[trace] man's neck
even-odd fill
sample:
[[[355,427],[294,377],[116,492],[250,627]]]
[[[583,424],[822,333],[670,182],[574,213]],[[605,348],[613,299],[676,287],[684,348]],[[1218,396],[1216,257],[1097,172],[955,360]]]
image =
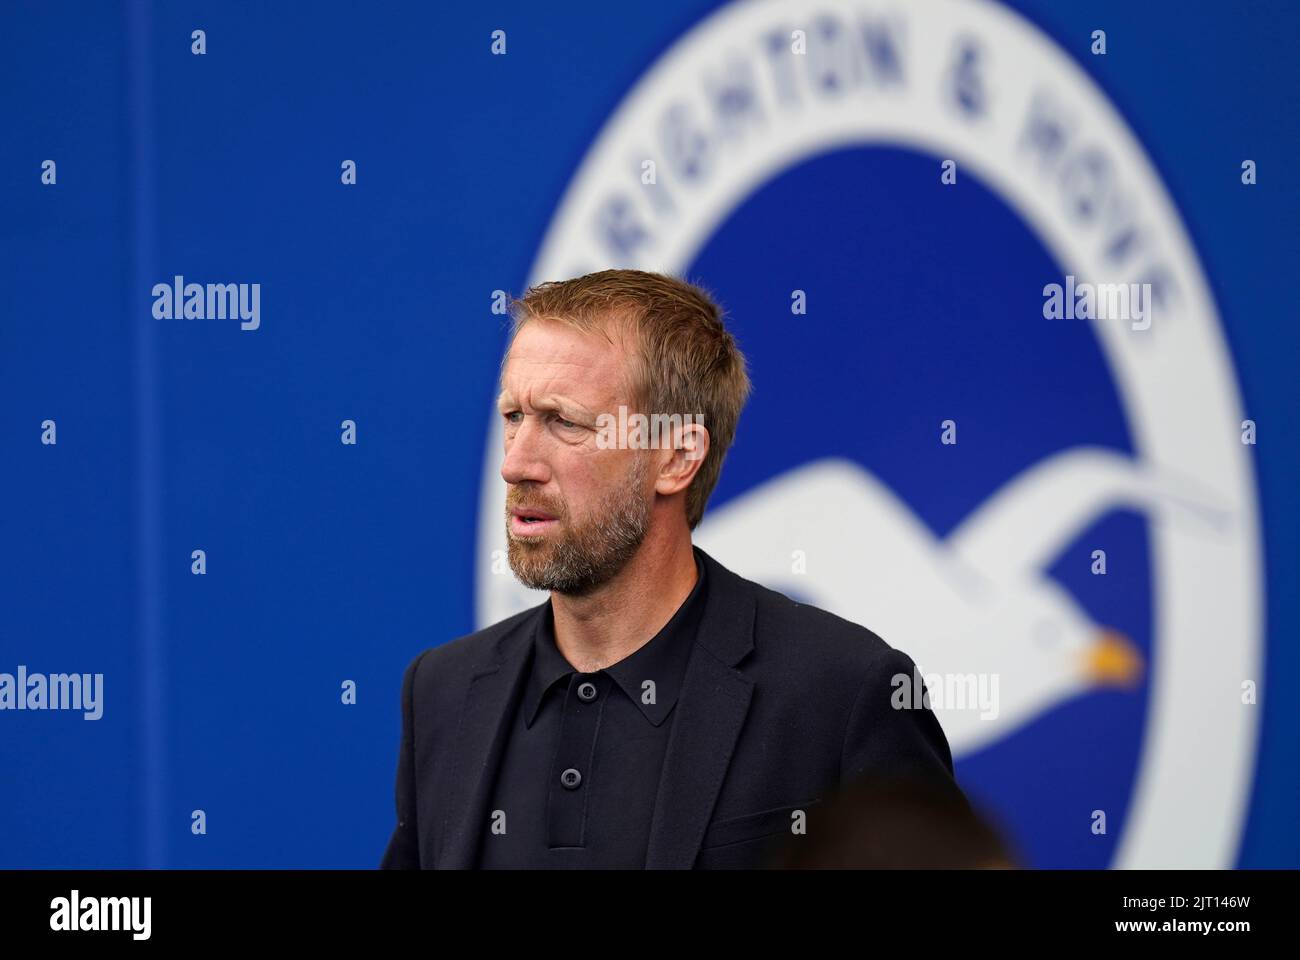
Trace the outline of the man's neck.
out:
[[[682,534],[657,538],[648,536],[634,556],[615,577],[590,594],[576,597],[552,592],[551,597],[556,645],[567,661],[581,672],[595,672],[626,658],[655,636],[670,620],[694,588],[698,575],[688,529]]]

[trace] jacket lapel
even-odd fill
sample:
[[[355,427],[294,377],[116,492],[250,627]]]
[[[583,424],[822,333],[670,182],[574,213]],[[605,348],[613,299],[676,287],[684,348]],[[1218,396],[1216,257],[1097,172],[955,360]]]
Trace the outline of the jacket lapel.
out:
[[[485,825],[493,778],[502,754],[514,703],[525,680],[531,641],[537,618],[546,612],[549,602],[540,605],[502,638],[470,680],[462,709],[450,767],[452,772],[442,833],[443,839],[435,866],[439,869],[472,869],[475,865],[479,840]]]
[[[753,649],[755,601],[743,580],[695,547],[708,569],[709,586],[706,608],[676,704],[651,827],[645,868],[650,869],[692,869],[749,708],[754,684],[734,667]]]
[[[755,601],[744,580],[695,547],[709,574],[707,603],[676,705],[653,814],[645,865],[646,869],[688,869],[692,868],[750,706],[754,683],[734,668],[753,648]],[[493,777],[502,754],[513,704],[525,680],[529,649],[537,618],[545,613],[550,602],[539,605],[494,647],[469,682],[454,747],[442,842],[435,866],[440,869],[469,869],[475,866],[478,842],[485,824]]]

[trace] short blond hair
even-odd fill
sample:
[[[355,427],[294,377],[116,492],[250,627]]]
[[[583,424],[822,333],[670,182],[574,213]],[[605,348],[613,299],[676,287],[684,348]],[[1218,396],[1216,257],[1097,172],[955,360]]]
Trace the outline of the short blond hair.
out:
[[[624,382],[634,406],[645,413],[701,414],[711,444],[686,494],[686,517],[690,530],[697,526],[720,475],[723,460],[734,438],[740,413],[752,389],[744,355],[723,322],[723,311],[711,294],[699,285],[668,275],[629,269],[609,269],[562,281],[550,281],[531,287],[521,298],[511,298],[509,308],[513,323],[510,341],[529,320],[554,320],[588,333],[600,333],[612,342],[624,334],[632,348]]]

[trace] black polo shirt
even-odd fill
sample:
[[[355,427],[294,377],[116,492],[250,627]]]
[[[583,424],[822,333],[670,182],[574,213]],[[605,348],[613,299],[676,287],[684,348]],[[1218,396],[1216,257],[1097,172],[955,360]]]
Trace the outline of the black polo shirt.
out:
[[[698,580],[687,598],[657,636],[619,662],[594,673],[577,672],[555,647],[552,609],[549,601],[533,637],[528,677],[515,704],[480,842],[477,866],[481,868],[643,868],[662,766],[671,727],[670,721],[702,615],[706,597],[705,570],[697,555]]]

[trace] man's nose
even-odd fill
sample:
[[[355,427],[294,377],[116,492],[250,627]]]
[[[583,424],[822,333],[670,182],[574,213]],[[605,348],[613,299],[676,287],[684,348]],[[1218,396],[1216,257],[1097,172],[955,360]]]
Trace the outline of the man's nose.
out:
[[[549,480],[549,468],[544,455],[544,426],[532,417],[524,416],[515,429],[513,435],[505,440],[505,452],[500,473],[507,483],[514,484],[524,481],[535,481],[542,484]]]

